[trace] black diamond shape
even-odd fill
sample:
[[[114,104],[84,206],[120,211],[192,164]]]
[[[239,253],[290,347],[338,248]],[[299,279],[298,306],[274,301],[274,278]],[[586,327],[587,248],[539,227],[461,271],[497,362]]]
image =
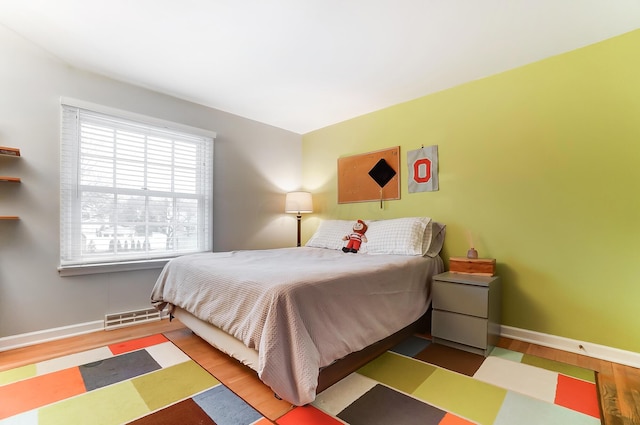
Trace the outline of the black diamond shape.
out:
[[[368,173],[378,185],[382,188],[396,175],[396,171],[388,164],[384,158],[379,160],[373,168]]]

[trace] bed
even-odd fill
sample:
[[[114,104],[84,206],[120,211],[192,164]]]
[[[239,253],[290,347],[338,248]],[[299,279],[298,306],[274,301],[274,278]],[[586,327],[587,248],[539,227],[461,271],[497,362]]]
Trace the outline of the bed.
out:
[[[159,309],[169,308],[170,313],[210,344],[255,370],[260,378],[277,396],[297,405],[305,405],[314,400],[316,393],[352,371],[365,361],[388,348],[389,342],[403,333],[412,332],[429,308],[431,277],[444,269],[439,253],[446,228],[425,216],[371,222],[366,233],[368,240],[356,254],[342,252],[341,237],[348,233],[353,221],[329,220],[323,222],[305,247],[192,254],[173,259],[165,266],[154,287],[151,296],[152,304]]]

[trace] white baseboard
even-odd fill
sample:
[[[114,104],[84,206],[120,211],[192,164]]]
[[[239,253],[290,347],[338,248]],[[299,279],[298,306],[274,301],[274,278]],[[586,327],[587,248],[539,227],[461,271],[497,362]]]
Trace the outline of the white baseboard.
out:
[[[87,322],[83,323],[38,331],[0,338],[0,352],[47,342],[85,334],[105,330],[105,323],[103,319],[97,321]],[[165,310],[161,312],[161,319],[168,317],[168,313]]]
[[[66,326],[38,331],[0,338],[0,352],[42,343],[80,335],[98,331],[104,330],[104,320],[98,320],[79,324]]]
[[[633,367],[640,368],[640,353],[632,352],[610,347],[532,331],[508,326],[501,325],[500,330],[501,336],[517,340],[584,355]],[[44,330],[0,338],[0,352],[65,338],[104,330],[104,320],[90,322]],[[162,311],[162,318],[167,317],[166,311]]]
[[[536,344],[552,348],[584,355],[603,360],[617,363],[633,367],[640,368],[640,353],[632,352],[597,344],[546,334],[528,330],[502,325],[500,330],[501,336],[517,340]]]

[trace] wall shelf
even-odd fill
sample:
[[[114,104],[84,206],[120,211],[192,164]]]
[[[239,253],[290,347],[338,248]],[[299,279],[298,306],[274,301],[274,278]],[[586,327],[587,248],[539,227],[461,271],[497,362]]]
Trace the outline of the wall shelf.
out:
[[[11,147],[4,146],[0,146],[0,156],[7,157],[20,157],[21,155],[20,149]],[[21,179],[19,177],[7,176],[0,176],[0,182],[21,183]],[[0,220],[19,220],[19,216],[0,216]]]
[[[20,149],[11,147],[1,146],[0,147],[0,155],[7,156],[14,156],[18,157],[21,156],[20,151]]]

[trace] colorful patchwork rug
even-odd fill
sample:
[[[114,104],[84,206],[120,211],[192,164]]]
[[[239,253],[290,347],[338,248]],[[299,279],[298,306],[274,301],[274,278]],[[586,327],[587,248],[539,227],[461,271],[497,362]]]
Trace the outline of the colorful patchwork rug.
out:
[[[207,425],[272,424],[254,409],[230,391],[162,335],[147,337],[29,365],[0,373],[0,425],[113,425],[131,423],[138,425],[200,424]]]
[[[597,425],[601,423],[594,371],[495,347],[488,358],[431,343],[425,339],[414,337],[404,342],[320,394],[311,407],[297,407],[276,422],[281,425],[307,424],[394,425],[466,425],[470,424],[497,425]]]
[[[277,425],[462,425],[466,424],[517,425],[600,425],[598,399],[593,371],[498,348],[487,358],[434,344],[425,339],[415,337],[407,340],[320,394],[311,405],[295,408],[276,420]],[[265,425],[273,423],[228,389],[163,336],[157,335],[0,372],[0,425],[125,424],[143,425],[184,424],[222,425]]]

